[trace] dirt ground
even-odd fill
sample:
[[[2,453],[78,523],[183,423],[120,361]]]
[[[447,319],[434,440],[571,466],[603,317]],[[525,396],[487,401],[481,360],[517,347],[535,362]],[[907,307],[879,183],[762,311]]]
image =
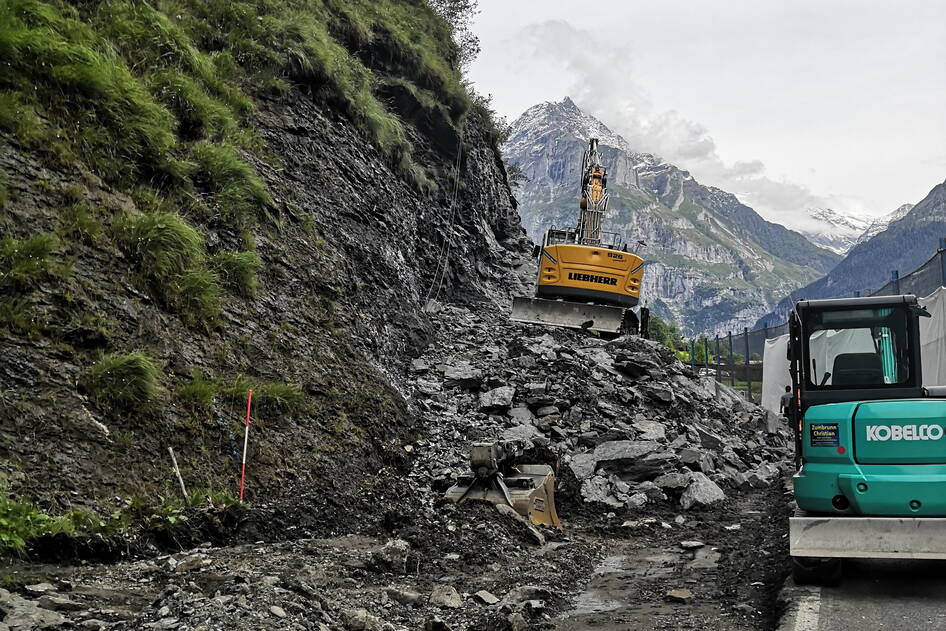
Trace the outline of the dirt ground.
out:
[[[787,509],[780,490],[773,487],[737,498],[712,512],[688,515],[681,526],[672,514],[642,521],[630,520],[625,527],[598,526],[589,528],[586,535],[606,550],[585,587],[556,625],[558,631],[657,629],[774,629],[778,615],[776,597],[788,570],[786,529]],[[688,590],[675,599],[668,595],[674,590]],[[680,542],[691,542],[688,549]]]
[[[163,539],[144,533],[137,539],[71,549],[53,540],[30,550],[32,565],[16,561],[1,569],[0,612],[32,620],[10,631],[38,628],[203,631],[214,629],[285,629],[309,631],[576,631],[580,629],[772,629],[778,615],[776,597],[787,571],[787,499],[778,478],[785,470],[787,432],[727,390],[709,387],[663,348],[636,338],[610,344],[573,333],[518,330],[499,316],[448,307],[441,316],[446,330],[410,370],[418,416],[413,438],[379,442],[376,468],[362,467],[357,476],[331,471],[314,487],[301,480],[286,483],[277,498],[257,498],[243,514],[205,512],[191,516],[182,535]],[[556,503],[565,528],[537,530],[485,503],[454,505],[442,500],[442,494],[468,466],[469,443],[522,433],[529,438],[520,462],[547,464],[557,473]],[[580,456],[601,459],[595,478],[609,490],[599,497],[588,497],[589,477],[571,460]],[[713,494],[693,503],[683,501],[698,475]],[[665,479],[665,492],[654,482],[660,473],[673,473],[686,484],[685,491]],[[660,459],[619,455],[641,444]],[[505,391],[509,396],[498,413],[490,398]],[[600,446],[617,449],[618,456],[595,456]],[[485,349],[479,336],[488,333],[496,344]]]
[[[542,544],[521,524],[482,504],[458,508],[451,505],[434,506],[429,514],[407,512],[394,535],[409,544],[402,568],[378,560],[388,536],[347,535],[217,547],[206,545],[180,553],[111,564],[90,563],[68,566],[13,564],[6,571],[8,585],[21,586],[46,582],[74,604],[66,617],[77,626],[92,620],[110,629],[164,628],[169,629],[370,629],[351,619],[361,609],[379,623],[378,629],[423,629],[437,620],[453,629],[487,630],[516,628],[509,618],[519,613],[527,628],[562,631],[656,629],[772,629],[777,616],[775,597],[787,570],[785,527],[786,503],[778,485],[734,497],[713,510],[682,515],[650,512],[640,518],[588,511],[564,516],[565,530],[545,529]],[[434,591],[448,586],[456,589],[461,606],[435,603]],[[676,600],[667,594],[682,589]],[[491,604],[484,592],[497,598]],[[271,613],[275,606],[285,617]]]

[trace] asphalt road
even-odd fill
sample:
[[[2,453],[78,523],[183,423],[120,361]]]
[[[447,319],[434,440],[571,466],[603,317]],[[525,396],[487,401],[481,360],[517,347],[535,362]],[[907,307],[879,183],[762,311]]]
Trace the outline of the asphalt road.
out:
[[[778,631],[869,631],[878,630],[893,631],[946,630],[946,561],[864,560],[846,560],[841,586],[795,591],[793,596],[792,613],[784,619]]]

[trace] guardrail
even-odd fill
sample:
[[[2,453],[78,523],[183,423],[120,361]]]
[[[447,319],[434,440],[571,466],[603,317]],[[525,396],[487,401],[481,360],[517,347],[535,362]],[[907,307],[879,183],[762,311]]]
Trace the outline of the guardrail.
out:
[[[761,371],[761,358],[766,340],[775,338],[788,333],[788,321],[751,330],[744,326],[742,333],[737,332],[734,339],[733,331],[728,331],[722,338],[719,332],[700,334],[699,339],[707,341],[703,346],[703,357],[695,357],[696,338],[690,340],[690,364],[692,368],[710,371],[715,368],[716,380],[724,381],[726,372],[731,386],[736,387],[737,375],[746,385],[746,398],[753,400],[752,389],[754,373]],[[890,280],[877,290],[854,291],[854,296],[867,296],[913,294],[920,297],[929,295],[941,286],[946,286],[946,238],[941,238],[936,253],[925,263],[905,276],[900,276],[899,270],[892,270]],[[737,367],[735,355],[744,355],[745,361]],[[711,362],[710,354],[715,341],[715,361]],[[752,360],[752,355],[759,355],[758,360]],[[753,369],[757,361],[759,368]]]

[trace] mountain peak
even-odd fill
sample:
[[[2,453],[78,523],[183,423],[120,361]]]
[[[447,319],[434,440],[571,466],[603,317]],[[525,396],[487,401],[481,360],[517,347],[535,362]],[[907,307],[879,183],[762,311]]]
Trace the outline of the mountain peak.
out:
[[[870,224],[870,219],[830,208],[824,208],[816,207],[807,209],[807,216],[797,229],[811,241],[817,245],[842,255],[852,248]]]
[[[535,139],[544,136],[560,138],[566,138],[586,144],[589,138],[597,138],[602,147],[611,147],[628,155],[637,165],[649,167],[665,166],[661,158],[653,155],[634,151],[626,140],[601,121],[580,108],[568,95],[560,101],[548,101],[531,106],[517,119],[512,123],[509,139],[504,150],[507,155],[520,155],[535,147]]]
[[[576,112],[580,113],[581,111],[571,98],[569,96],[565,96],[559,104],[565,109],[573,110]]]
[[[847,297],[858,291],[868,293],[884,285],[888,281],[891,268],[899,270],[902,278],[925,262],[937,249],[938,235],[946,234],[946,181],[932,188],[925,198],[916,204],[904,204],[885,216],[875,219],[847,255],[827,275],[808,285],[795,291],[780,301],[775,310],[762,318],[759,322],[784,319],[796,300],[803,297],[809,299]],[[922,295],[932,291],[940,281],[938,268],[934,268],[934,274],[920,276],[910,284],[908,291]]]

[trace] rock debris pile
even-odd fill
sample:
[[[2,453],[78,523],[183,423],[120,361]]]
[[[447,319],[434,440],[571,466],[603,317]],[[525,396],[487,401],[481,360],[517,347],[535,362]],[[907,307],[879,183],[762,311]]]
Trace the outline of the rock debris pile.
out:
[[[518,439],[559,463],[560,489],[567,496],[571,490],[585,503],[615,510],[641,510],[653,503],[670,503],[686,510],[720,502],[735,490],[764,487],[780,477],[780,465],[786,461],[791,436],[782,419],[744,401],[739,394],[709,377],[698,376],[661,344],[631,336],[608,341],[579,332],[509,323],[501,314],[474,311],[458,306],[442,306],[435,315],[444,329],[425,355],[411,363],[416,402],[431,429],[428,437],[412,447],[419,453],[414,475],[439,489],[448,486],[457,475],[465,473],[468,445],[477,440]]]
[[[51,629],[210,631],[216,629],[319,631],[496,631],[537,628],[566,603],[571,587],[591,573],[596,550],[562,537],[537,547],[521,523],[481,504],[460,509],[449,505],[419,516],[406,499],[402,511],[408,521],[392,539],[356,535],[218,547],[208,544],[175,554],[102,566],[61,568],[44,583],[24,583],[22,596],[0,588],[0,631]]]
[[[789,433],[780,420],[743,401],[736,393],[694,373],[660,344],[632,337],[606,341],[581,332],[514,325],[502,312],[443,305],[433,317],[441,329],[423,355],[412,362],[404,387],[418,418],[415,440],[389,444],[407,464],[390,480],[393,494],[377,498],[384,529],[340,536],[214,547],[210,544],[171,555],[100,566],[64,567],[16,590],[0,591],[0,631],[35,629],[147,629],[189,631],[217,629],[288,629],[304,631],[517,631],[555,628],[557,616],[570,607],[576,590],[592,577],[606,545],[632,545],[661,568],[651,583],[638,585],[640,597],[690,608],[690,602],[715,598],[723,608],[766,602],[753,585],[765,586],[769,570],[739,542],[776,529],[761,522],[767,515],[757,504],[737,510],[738,523],[720,521],[731,507],[714,505],[743,492],[762,488],[778,480],[788,454]],[[558,470],[557,506],[567,529],[535,528],[517,515],[478,502],[457,506],[442,499],[443,491],[467,471],[471,442],[516,439],[525,449],[523,461],[548,463]],[[694,621],[717,615],[715,603],[710,613],[693,608]]]

